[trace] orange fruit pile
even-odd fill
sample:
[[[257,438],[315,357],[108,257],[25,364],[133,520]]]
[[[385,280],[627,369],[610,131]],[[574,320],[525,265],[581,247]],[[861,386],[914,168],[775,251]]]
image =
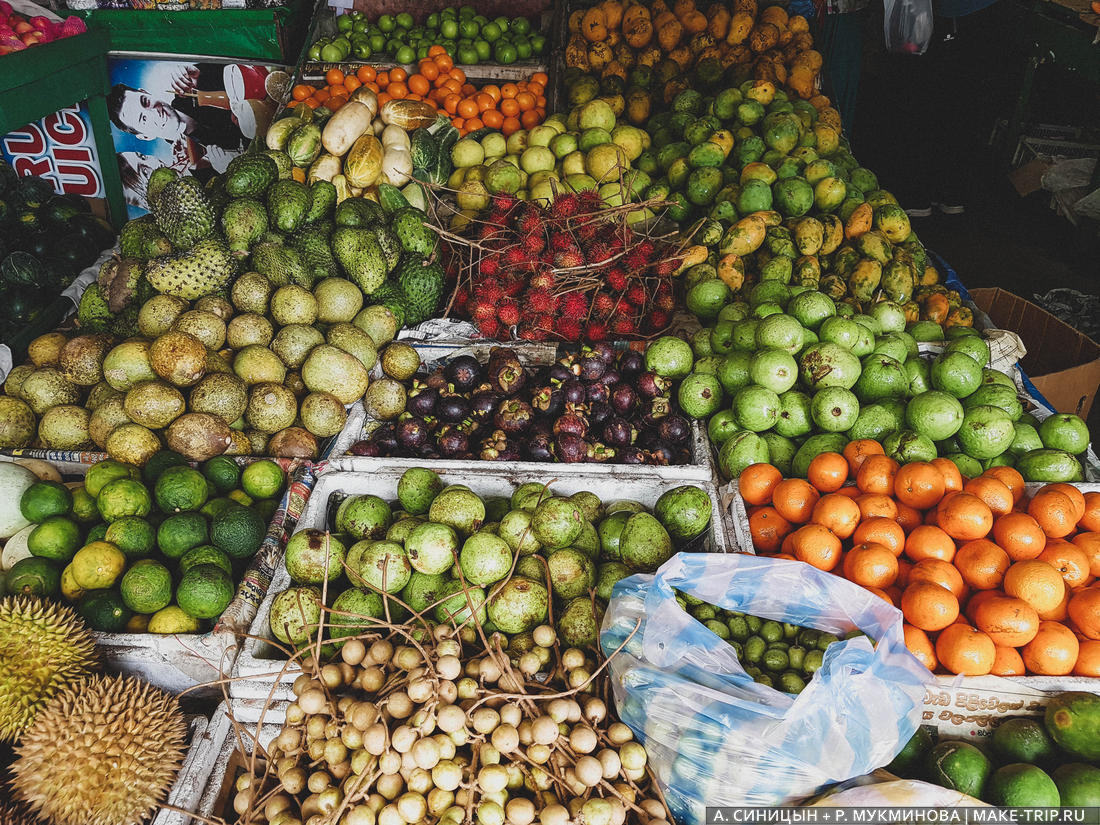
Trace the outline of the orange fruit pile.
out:
[[[527,80],[516,83],[488,84],[479,89],[467,81],[464,71],[455,65],[443,47],[435,44],[417,65],[418,71],[411,75],[402,67],[380,70],[373,66],[362,66],[355,73],[346,75],[338,68],[330,69],[325,76],[326,85],[320,88],[307,84],[297,84],[292,90],[292,99],[314,108],[323,105],[335,112],[358,87],[365,86],[377,94],[379,108],[393,98],[424,101],[449,116],[462,136],[485,126],[500,131],[507,136],[520,129],[529,129],[542,123],[546,116],[547,101],[545,95],[548,79],[546,73],[536,72]]]
[[[966,675],[1069,675],[1100,677],[1100,515],[1100,492],[1083,493],[1070,484],[1047,484],[1028,498],[1021,474],[1010,467],[993,467],[974,479],[965,479],[951,461],[942,458],[899,465],[875,441],[852,441],[842,453],[822,453],[810,463],[806,479],[784,478],[773,465],[749,465],[738,477],[755,549],[760,555],[799,560],[853,581],[902,610],[907,648],[931,670]]]

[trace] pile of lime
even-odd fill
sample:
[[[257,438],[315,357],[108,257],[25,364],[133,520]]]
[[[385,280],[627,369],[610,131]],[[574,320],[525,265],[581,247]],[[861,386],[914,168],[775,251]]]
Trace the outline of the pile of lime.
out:
[[[330,63],[383,57],[400,64],[410,64],[427,57],[431,46],[440,45],[459,63],[471,65],[491,61],[502,65],[543,55],[548,45],[545,35],[534,29],[526,17],[498,17],[492,20],[479,14],[470,5],[457,8],[450,7],[431,13],[419,24],[409,12],[379,15],[372,23],[360,10],[346,12],[336,17],[337,35],[330,38],[318,38],[310,47],[308,55],[310,60]]]
[[[36,526],[29,532],[23,556],[9,568],[2,583],[7,592],[64,600],[74,604],[92,629],[105,632],[193,633],[204,629],[225,610],[235,595],[240,574],[259,549],[286,483],[285,472],[272,460],[260,460],[241,468],[231,457],[215,457],[195,469],[178,452],[162,451],[151,457],[144,470],[109,458],[90,467],[82,483],[36,482],[20,498],[21,513]]]
[[[680,606],[694,618],[733,647],[745,671],[758,683],[792,694],[799,694],[821,666],[827,647],[842,640],[867,635],[857,629],[849,632],[842,637],[828,632],[717,607],[693,596],[678,591],[676,597]]]
[[[966,741],[946,739],[933,745],[934,734],[926,727],[920,728],[886,768],[901,777],[925,780],[999,806],[1014,807],[1100,807],[1100,695],[1083,692],[1066,692],[1051,698],[1042,717],[1011,717],[1001,722],[988,738]]]

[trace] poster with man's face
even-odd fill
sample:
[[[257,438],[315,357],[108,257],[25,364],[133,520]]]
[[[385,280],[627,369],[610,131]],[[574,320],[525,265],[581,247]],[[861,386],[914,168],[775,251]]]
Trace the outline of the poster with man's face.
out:
[[[106,101],[130,218],[146,214],[146,183],[152,170],[166,165],[203,181],[224,171],[231,159],[245,150],[256,136],[262,137],[290,82],[284,67],[184,59],[110,58],[111,89]]]

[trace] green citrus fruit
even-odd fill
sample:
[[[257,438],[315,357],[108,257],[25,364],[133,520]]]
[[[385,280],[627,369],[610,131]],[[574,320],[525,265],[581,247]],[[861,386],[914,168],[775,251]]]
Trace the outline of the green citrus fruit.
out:
[[[137,613],[152,614],[165,607],[172,601],[172,577],[167,567],[157,561],[149,559],[143,559],[134,563],[123,576],[120,587],[122,600],[129,609]]]
[[[115,545],[128,557],[141,557],[149,555],[154,549],[156,533],[155,528],[145,519],[134,517],[125,517],[114,522],[108,526],[104,537],[106,541]]]
[[[66,515],[71,511],[73,500],[71,492],[65,485],[58,482],[48,481],[40,481],[33,484],[23,492],[20,502],[20,510],[24,518],[33,523],[41,523],[50,516]]]
[[[261,499],[274,498],[282,492],[286,479],[284,471],[273,461],[265,459],[249,464],[240,475],[241,487],[252,499]]]
[[[70,518],[58,515],[47,518],[30,533],[27,546],[33,556],[61,562],[66,562],[71,559],[81,545],[81,532],[79,526]]]

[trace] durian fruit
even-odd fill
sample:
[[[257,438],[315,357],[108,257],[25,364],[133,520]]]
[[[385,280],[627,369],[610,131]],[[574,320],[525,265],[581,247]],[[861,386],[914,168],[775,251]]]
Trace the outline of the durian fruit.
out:
[[[0,825],[41,825],[36,817],[23,807],[12,804],[0,805]]]
[[[16,747],[16,760],[12,766],[14,794],[40,817],[58,825],[140,825],[164,800],[176,777],[183,756],[187,723],[175,697],[131,676],[89,677],[59,693],[41,712]]]
[[[94,638],[81,619],[71,608],[28,597],[8,597],[0,601],[0,741],[11,741],[18,738],[22,731],[34,721],[35,716],[61,689],[93,672],[97,663]]]

